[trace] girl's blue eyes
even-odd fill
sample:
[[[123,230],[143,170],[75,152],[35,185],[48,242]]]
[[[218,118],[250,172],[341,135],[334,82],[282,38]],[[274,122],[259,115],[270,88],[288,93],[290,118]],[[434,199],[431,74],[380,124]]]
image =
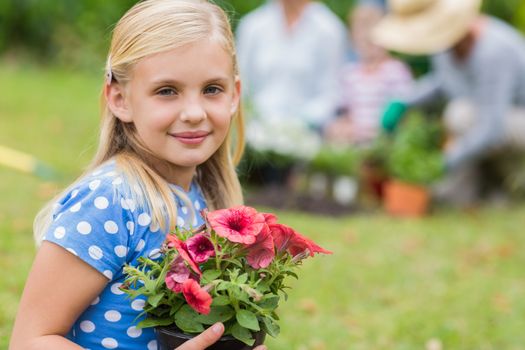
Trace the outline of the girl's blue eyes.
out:
[[[204,87],[203,93],[209,95],[215,95],[223,91],[223,89],[217,86],[209,86],[205,88]],[[177,91],[175,89],[171,88],[163,88],[159,90],[158,90],[157,94],[163,96],[170,96],[177,95]]]

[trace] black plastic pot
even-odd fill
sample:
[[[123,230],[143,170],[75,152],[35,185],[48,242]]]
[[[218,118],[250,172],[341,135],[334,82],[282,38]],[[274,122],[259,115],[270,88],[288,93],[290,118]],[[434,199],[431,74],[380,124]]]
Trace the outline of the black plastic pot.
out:
[[[157,336],[158,350],[173,350],[195,336],[194,334],[188,334],[184,333],[174,326],[168,326],[166,327],[156,327],[155,330]],[[255,342],[253,346],[246,345],[246,344],[229,335],[223,336],[214,344],[206,348],[209,350],[249,350],[259,345],[263,344],[266,335],[262,330],[254,334]]]

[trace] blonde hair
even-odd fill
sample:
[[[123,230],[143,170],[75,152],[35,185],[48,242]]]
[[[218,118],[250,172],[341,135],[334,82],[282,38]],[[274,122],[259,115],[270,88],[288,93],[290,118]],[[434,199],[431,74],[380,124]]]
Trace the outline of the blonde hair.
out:
[[[228,17],[220,7],[205,0],[146,0],[136,4],[120,19],[114,29],[106,67],[109,79],[115,79],[120,85],[130,82],[133,66],[145,57],[196,42],[204,39],[217,41],[231,55],[234,74],[238,75],[233,35]],[[115,159],[117,166],[126,179],[130,189],[140,188],[140,192],[130,191],[138,205],[151,211],[152,225],[158,225],[163,230],[174,230],[177,216],[177,208],[173,199],[173,192],[186,202],[188,199],[184,192],[169,185],[154,169],[148,159],[155,158],[138,138],[133,123],[123,123],[110,112],[103,94],[101,100],[101,117],[100,142],[94,158],[81,177],[110,159]],[[217,209],[242,204],[242,193],[235,167],[243,153],[244,141],[242,107],[238,109],[234,117],[237,131],[231,128],[225,141],[209,159],[197,167],[196,181],[201,188],[209,209]],[[37,215],[34,225],[35,239],[39,243],[50,226],[53,204],[71,189],[72,185],[47,204]],[[235,147],[231,146],[235,137]]]

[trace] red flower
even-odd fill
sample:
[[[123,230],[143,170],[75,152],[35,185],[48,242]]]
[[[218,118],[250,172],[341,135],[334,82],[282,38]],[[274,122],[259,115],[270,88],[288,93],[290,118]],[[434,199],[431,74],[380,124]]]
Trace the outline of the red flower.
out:
[[[256,237],[263,229],[266,224],[265,217],[253,208],[245,206],[239,206],[228,209],[216,210],[207,214],[207,218],[212,228],[218,236],[224,237],[233,242],[247,244],[247,245],[252,244],[256,241]]]
[[[198,234],[190,238],[185,241],[187,250],[192,258],[196,263],[202,263],[207,261],[210,257],[215,255],[214,247],[212,243],[204,234]]]
[[[168,247],[176,248],[176,249],[179,254],[184,260],[191,268],[194,272],[201,276],[202,274],[198,266],[194,260],[193,260],[188,251],[185,242],[181,241],[176,235],[170,234],[167,237],[167,241]]]
[[[172,263],[168,272],[165,279],[166,286],[171,290],[177,293],[182,292],[182,285],[190,276],[190,271],[185,264],[182,257],[178,256]]]
[[[276,224],[277,222],[277,216],[273,214],[269,213],[262,213],[262,214],[265,218],[265,220],[268,225],[272,224]]]
[[[274,241],[272,237],[268,228],[266,228],[258,235],[255,243],[247,247],[248,251],[247,260],[250,266],[256,269],[263,268],[267,267],[272,261],[275,256]]]
[[[322,248],[309,239],[303,236],[288,226],[281,224],[271,224],[269,226],[270,232],[273,238],[277,252],[287,251],[294,256],[302,253],[307,249],[310,256],[314,256],[314,253],[318,253],[331,254],[331,252]]]
[[[187,279],[183,284],[182,288],[183,294],[189,306],[193,308],[196,311],[202,314],[209,314],[212,301],[212,298],[208,292],[202,288],[200,286],[198,282],[192,279]]]

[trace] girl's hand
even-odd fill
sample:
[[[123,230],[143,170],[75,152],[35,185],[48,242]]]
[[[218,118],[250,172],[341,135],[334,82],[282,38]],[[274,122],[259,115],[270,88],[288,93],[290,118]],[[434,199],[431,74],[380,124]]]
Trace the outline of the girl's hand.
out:
[[[175,350],[204,350],[209,346],[215,343],[222,335],[224,331],[224,327],[222,323],[216,323],[205,331],[197,336],[186,342],[182,345],[176,348]],[[253,350],[265,350],[267,349],[264,345],[260,345]]]

